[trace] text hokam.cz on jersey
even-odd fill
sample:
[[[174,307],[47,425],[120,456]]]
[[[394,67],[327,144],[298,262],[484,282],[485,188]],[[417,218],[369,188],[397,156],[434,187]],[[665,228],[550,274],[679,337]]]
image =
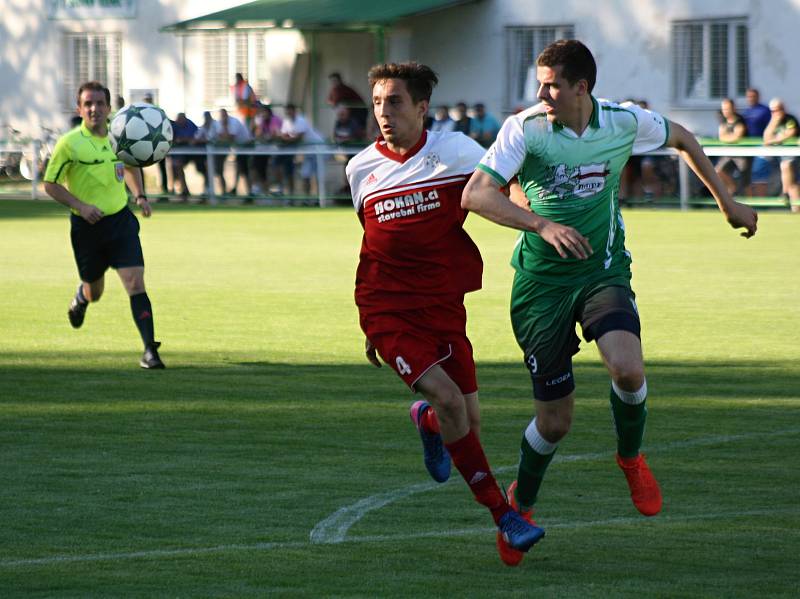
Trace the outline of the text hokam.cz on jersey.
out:
[[[426,193],[420,191],[397,197],[379,201],[374,204],[374,209],[378,222],[382,222],[400,217],[404,217],[434,209],[442,206],[438,200],[438,191],[434,189]]]

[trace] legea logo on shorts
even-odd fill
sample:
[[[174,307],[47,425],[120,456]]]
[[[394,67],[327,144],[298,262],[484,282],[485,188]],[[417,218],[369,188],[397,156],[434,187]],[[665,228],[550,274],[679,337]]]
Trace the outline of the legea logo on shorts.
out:
[[[546,386],[554,386],[564,382],[571,378],[571,373],[568,372],[554,379],[552,379],[546,382]]]
[[[411,374],[412,370],[410,366],[404,359],[402,356],[396,356],[396,364],[397,370],[400,375],[404,375]]]
[[[536,374],[538,370],[538,364],[537,360],[534,355],[533,356],[532,354],[528,357],[527,362],[529,369],[532,374]]]

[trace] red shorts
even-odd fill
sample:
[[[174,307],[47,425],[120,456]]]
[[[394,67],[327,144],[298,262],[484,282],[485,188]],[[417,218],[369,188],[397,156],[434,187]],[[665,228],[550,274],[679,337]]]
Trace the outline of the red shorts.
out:
[[[381,313],[360,314],[360,326],[385,362],[391,366],[412,390],[416,391],[414,384],[433,366],[439,364],[464,394],[474,393],[478,389],[471,344],[466,335],[466,310],[461,302],[419,308],[410,310]]]

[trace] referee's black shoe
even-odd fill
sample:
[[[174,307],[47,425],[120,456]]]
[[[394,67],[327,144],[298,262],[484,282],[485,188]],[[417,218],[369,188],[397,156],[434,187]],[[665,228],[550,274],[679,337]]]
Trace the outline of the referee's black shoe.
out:
[[[78,301],[77,297],[73,297],[68,310],[68,315],[71,326],[76,329],[81,327],[84,321],[85,315],[88,305],[88,303],[82,303]]]
[[[164,369],[165,365],[160,358],[157,350],[161,344],[160,342],[154,342],[146,347],[144,352],[140,361],[140,366],[145,369]]]

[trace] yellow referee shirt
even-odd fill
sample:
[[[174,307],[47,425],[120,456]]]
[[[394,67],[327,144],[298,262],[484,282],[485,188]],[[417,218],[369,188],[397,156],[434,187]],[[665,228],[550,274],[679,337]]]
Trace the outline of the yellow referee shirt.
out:
[[[106,216],[121,211],[127,204],[128,200],[124,182],[124,163],[118,160],[110,145],[108,138],[95,136],[83,124],[63,135],[56,144],[45,173],[44,181],[63,185],[76,197],[83,202],[98,207]]]

